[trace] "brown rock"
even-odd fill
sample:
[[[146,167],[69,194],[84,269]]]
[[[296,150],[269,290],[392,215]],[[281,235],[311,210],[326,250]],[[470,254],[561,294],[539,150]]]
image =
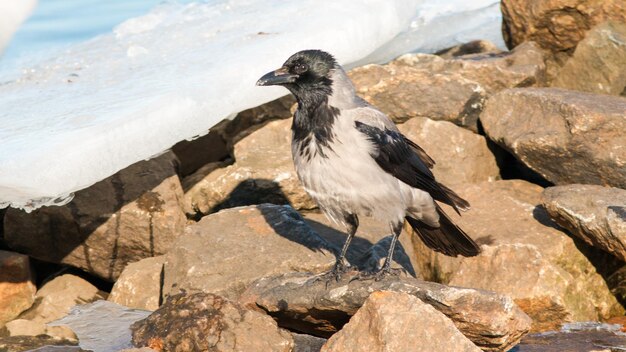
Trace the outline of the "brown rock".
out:
[[[445,59],[449,59],[454,58],[461,56],[475,54],[499,54],[503,52],[493,43],[488,41],[482,40],[476,40],[465,43],[441,50],[434,54]]]
[[[192,174],[206,164],[223,160],[230,156],[230,152],[227,143],[219,132],[215,130],[211,130],[206,134],[195,139],[180,141],[172,147],[172,151],[179,160],[179,172],[182,177]]]
[[[626,6],[622,0],[549,0],[537,1],[515,0],[501,0],[501,6],[503,17],[503,35],[508,47],[513,48],[529,40],[537,42],[542,48],[555,52],[571,52],[585,36],[588,30],[606,19],[612,19],[619,22],[626,22]]]
[[[401,132],[407,137],[422,147],[436,162],[433,172],[439,182],[451,186],[458,184],[472,183],[495,180],[499,178],[499,169],[494,155],[488,147],[486,138],[446,121],[435,121],[425,118],[418,117],[410,120],[398,126]]]
[[[408,294],[384,291],[375,291],[367,299],[363,305],[343,328],[329,339],[322,349],[322,352],[359,351],[367,352],[440,351],[470,351],[477,352],[482,351],[463,335],[446,316],[415,297]]]
[[[238,304],[213,294],[200,292],[193,294],[179,294],[171,297],[156,311],[147,318],[134,323],[131,328],[133,332],[132,343],[137,347],[147,346],[157,351],[198,351],[239,351],[243,352],[252,351],[279,351],[290,352],[293,347],[293,341],[289,333],[279,329],[274,321],[268,316],[258,312],[245,309]]]
[[[22,336],[0,337],[0,351],[7,352],[23,352],[27,351],[50,352],[55,352],[59,351],[68,352],[88,352],[75,345],[77,341],[72,341],[61,339],[57,339],[44,335],[38,336]],[[50,349],[46,349],[47,346]]]
[[[472,204],[472,210],[459,217],[451,211],[448,212],[455,222],[481,245],[482,253],[478,256],[470,258],[455,258],[443,256],[428,249],[418,240],[414,241],[419,258],[424,260],[423,273],[429,278],[446,284],[490,290],[510,296],[533,320],[533,331],[544,331],[558,329],[562,323],[572,321],[594,321],[608,318],[615,315],[623,314],[624,309],[610,292],[606,283],[589,260],[581,253],[572,239],[552,224],[547,213],[540,205],[542,188],[524,181],[497,181],[456,188],[457,192]]]
[[[80,277],[69,274],[65,274],[55,278],[43,285],[36,293],[34,305],[19,316],[20,319],[7,323],[7,329],[11,336],[22,335],[31,335],[35,336],[43,333],[50,336],[67,339],[74,339],[76,338],[72,331],[67,327],[51,326],[50,327],[45,324],[66,316],[75,305],[83,304],[95,301],[103,298],[104,294],[93,285]]]
[[[32,275],[28,256],[7,251],[0,250],[0,328],[7,322],[17,317],[23,311],[31,307],[34,301],[36,291],[36,287],[32,280]]]
[[[154,159],[137,163],[94,185],[77,193],[69,204],[61,207],[54,206],[41,208],[29,214],[16,209],[8,209],[4,221],[6,242],[13,249],[45,261],[68,264],[109,280],[116,279],[128,262],[165,253],[174,241],[182,232],[187,220],[182,209],[182,189],[175,169],[176,157],[169,152]]]
[[[493,96],[488,100],[484,111],[481,115],[481,121],[489,138],[510,151],[523,163],[540,174],[548,180],[556,184],[582,183],[608,185],[626,189],[626,133],[626,120],[623,115],[626,110],[626,99],[617,97],[576,92],[553,88],[526,88],[505,90]]]
[[[594,93],[616,95],[626,95],[626,55],[626,24],[615,22],[604,22],[588,32],[586,38],[579,43],[573,55],[559,72],[551,86]]]
[[[261,279],[255,283],[241,296],[240,301],[249,307],[261,308],[277,319],[279,326],[320,336],[329,336],[338,331],[363,304],[372,292],[380,290],[408,293],[431,305],[452,320],[457,328],[474,343],[487,351],[501,351],[514,346],[530,327],[530,319],[507,297],[495,293],[465,288],[450,287],[406,277],[388,276],[379,281],[358,279],[357,273],[346,273],[339,281],[321,279],[317,276],[303,273],[294,273]]]
[[[623,332],[616,329],[614,325],[594,323],[581,323],[579,324],[570,324],[560,331],[556,331],[548,333],[529,334],[525,336],[515,350],[517,352],[609,352],[620,351],[626,344],[626,337]]]
[[[189,188],[185,195],[185,201],[192,210],[192,215],[207,214],[222,209],[238,206],[264,203],[283,204],[290,204],[297,209],[311,209],[316,207],[315,203],[311,200],[303,189],[296,175],[291,154],[291,119],[271,122],[259,130],[244,138],[235,145],[234,151],[236,162],[232,165],[215,170]]]
[[[334,247],[319,236],[307,226],[302,217],[289,206],[264,204],[260,205],[228,209],[205,217],[197,223],[188,227],[165,258],[163,295],[171,295],[184,290],[188,292],[210,292],[233,298],[243,291],[250,283],[265,276],[295,271],[318,272],[329,270],[335,262]]]
[[[512,52],[499,55],[471,55],[450,60],[446,60],[434,55],[417,54],[405,55],[386,65],[368,65],[352,70],[349,74],[356,86],[359,95],[379,108],[397,123],[404,122],[413,117],[425,117],[435,120],[445,120],[477,131],[478,117],[483,108],[484,100],[493,93],[506,88],[531,86],[543,81],[544,62],[542,53],[534,44],[529,43]]]
[[[160,306],[162,283],[163,267],[165,260],[165,256],[160,256],[156,257],[143,259],[137,262],[128,264],[114,285],[107,299],[112,302],[128,307],[133,308],[149,310],[155,310]]]
[[[590,245],[597,247],[626,261],[626,190],[592,185],[568,185],[546,188],[543,193],[543,205],[553,220],[576,236],[582,239]]]

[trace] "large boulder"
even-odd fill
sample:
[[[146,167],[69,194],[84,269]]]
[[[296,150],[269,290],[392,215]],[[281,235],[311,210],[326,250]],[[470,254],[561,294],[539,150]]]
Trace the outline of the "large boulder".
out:
[[[587,33],[586,37],[579,43],[573,55],[559,72],[551,86],[557,87],[594,93],[617,95],[626,95],[626,55],[626,23],[606,22],[595,27]]]
[[[447,284],[489,290],[510,296],[533,320],[533,331],[544,331],[558,329],[563,322],[580,321],[596,321],[623,314],[624,310],[611,293],[607,284],[591,262],[578,248],[581,244],[576,242],[552,223],[548,214],[541,206],[541,187],[522,181],[516,180],[468,185],[455,189],[459,194],[470,202],[472,209],[460,217],[450,210],[449,215],[471,237],[481,243],[482,253],[475,257],[447,257],[428,249],[418,238],[414,242],[418,256],[425,262],[422,271],[427,278]]]
[[[146,258],[134,263],[128,264],[112,288],[107,300],[131,308],[150,310],[155,310],[159,307],[161,300],[161,296],[163,272],[163,267],[165,260],[165,256],[157,256],[159,257]]]
[[[32,305],[34,301],[36,291],[36,287],[33,281],[33,275],[31,271],[30,262],[28,257],[24,255],[7,251],[0,250],[0,329],[7,322],[15,318],[21,313]]]
[[[194,184],[189,186],[185,194],[185,202],[187,206],[187,212],[191,215],[205,215],[221,209],[239,206],[265,203],[282,204],[290,204],[297,209],[311,209],[317,206],[303,189],[296,175],[291,154],[291,120],[285,120],[273,121],[239,141],[234,148],[235,164],[222,168],[218,168],[196,180]]]
[[[626,108],[626,99],[618,97],[578,92],[552,88],[524,88],[505,90],[491,97],[487,102],[485,109],[480,118],[488,137],[515,155],[519,160],[554,184],[584,183],[605,185],[626,188],[626,122],[624,115]]]
[[[409,294],[384,291],[376,291],[370,295],[363,305],[342,329],[331,337],[321,350],[323,352],[361,351],[366,352],[408,352],[453,351],[480,352],[481,350],[463,335],[446,316],[421,300]]]
[[[219,294],[233,299],[255,280],[271,275],[295,271],[319,272],[331,269],[335,261],[336,248],[315,233],[295,210],[289,206],[266,204],[251,206],[227,209],[203,218],[196,224],[189,226],[165,257],[163,295],[172,295],[184,290],[188,292],[209,292]]]
[[[176,171],[177,159],[169,152],[156,158],[134,164],[110,177],[76,193],[74,198],[68,205],[44,207],[29,213],[15,209],[8,209],[4,221],[4,236],[7,244],[13,249],[44,261],[71,265],[108,280],[115,280],[127,264],[148,257],[163,254],[170,248],[175,239],[182,233],[187,221],[182,208],[183,193]]]
[[[547,188],[543,192],[543,205],[553,220],[590,245],[597,247],[619,258],[626,262],[626,190],[616,188],[591,185],[568,185]]]
[[[502,89],[514,87],[524,87],[542,84],[545,66],[542,52],[531,42],[511,52],[497,55],[487,54],[468,55],[447,60],[434,55],[416,54],[405,55],[385,65],[369,65],[354,69],[348,73],[356,85],[358,94],[387,114],[396,122],[403,122],[414,117],[426,117],[431,119],[449,121],[476,131],[478,117],[483,108],[483,103],[488,96]]]
[[[132,343],[137,347],[147,346],[157,351],[194,351],[201,352],[262,351],[291,352],[293,347],[293,341],[289,333],[278,328],[276,324],[272,318],[256,311],[246,309],[240,305],[214,294],[198,292],[193,294],[183,293],[169,297],[167,301],[156,311],[145,319],[135,322],[132,326]]]
[[[448,317],[461,332],[474,343],[486,351],[501,351],[513,347],[530,327],[531,320],[513,302],[510,298],[496,293],[467,288],[451,287],[407,277],[389,275],[379,280],[363,278],[356,272],[348,272],[336,281],[305,273],[293,273],[260,279],[252,285],[240,298],[240,302],[253,309],[261,309],[277,319],[279,326],[319,336],[328,337],[342,328],[363,305],[373,291],[389,291],[406,293],[420,299]]]

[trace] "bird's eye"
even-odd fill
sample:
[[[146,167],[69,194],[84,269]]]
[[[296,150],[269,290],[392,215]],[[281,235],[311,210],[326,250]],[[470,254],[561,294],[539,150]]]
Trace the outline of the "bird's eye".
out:
[[[299,64],[295,66],[294,70],[297,74],[301,74],[307,71],[308,70],[308,66],[305,64]]]

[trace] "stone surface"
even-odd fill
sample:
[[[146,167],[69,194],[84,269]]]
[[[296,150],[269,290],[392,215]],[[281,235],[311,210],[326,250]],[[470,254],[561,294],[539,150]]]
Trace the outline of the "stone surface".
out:
[[[594,93],[617,95],[626,95],[626,55],[626,23],[606,22],[595,27],[587,33],[587,37],[579,43],[573,55],[559,72],[551,86],[557,87]]]
[[[591,185],[568,185],[548,188],[544,190],[542,202],[544,207],[555,222],[586,242],[616,256],[626,262],[626,190],[616,188]]]
[[[382,290],[407,293],[416,297],[429,304],[452,320],[457,328],[474,343],[487,351],[500,351],[514,346],[530,327],[531,320],[508,297],[490,292],[465,288],[450,287],[406,277],[388,276],[379,281],[359,279],[356,272],[344,274],[339,281],[321,279],[317,276],[303,273],[294,273],[261,279],[255,283],[241,296],[240,301],[249,307],[266,311],[275,318],[280,326],[293,330],[327,337],[341,329],[363,304],[372,292]]]
[[[95,301],[103,298],[104,294],[93,285],[85,280],[77,276],[69,274],[65,274],[54,278],[42,286],[37,292],[35,296],[35,301],[32,307],[21,314],[17,320],[7,323],[7,329],[11,336],[22,335],[30,335],[35,336],[41,334],[45,334],[57,338],[72,339],[76,338],[72,331],[68,327],[50,326],[45,325],[48,323],[66,316],[75,305],[83,304]]]
[[[112,302],[128,307],[133,308],[149,310],[155,310],[160,306],[163,272],[163,267],[165,260],[165,256],[160,256],[156,257],[143,259],[137,262],[128,264],[114,285],[107,299]]]
[[[490,95],[505,88],[531,86],[542,82],[545,68],[542,52],[533,44],[529,43],[511,52],[498,55],[472,55],[446,60],[434,55],[416,54],[405,55],[385,65],[367,65],[348,72],[355,84],[358,94],[384,112],[398,124],[414,117],[425,117],[435,120],[445,120],[477,131],[477,121],[485,100]]]
[[[145,319],[132,324],[133,336],[133,344],[137,347],[147,346],[157,351],[210,351],[214,352],[223,351],[279,351],[290,352],[293,347],[293,341],[290,334],[278,328],[274,320],[270,317],[256,311],[248,310],[236,303],[227,300],[219,296],[208,293],[195,293],[173,295],[156,311]]]
[[[433,252],[416,239],[414,243],[418,256],[424,263],[422,270],[426,278],[447,284],[489,290],[510,296],[533,320],[533,331],[545,331],[558,329],[563,322],[578,321],[596,321],[623,314],[624,310],[611,293],[605,281],[588,258],[580,252],[574,240],[552,223],[546,211],[540,206],[542,188],[524,181],[512,180],[470,185],[454,189],[464,198],[470,202],[472,209],[460,217],[448,210],[452,220],[465,230],[467,234],[481,244],[482,254],[471,258],[452,258]]]
[[[156,158],[134,164],[112,176],[86,189],[79,191],[68,205],[43,207],[29,214],[13,208],[7,210],[4,222],[6,243],[13,249],[45,261],[72,265],[108,280],[116,280],[127,263],[165,253],[171,246],[175,238],[181,234],[187,221],[182,208],[182,189],[176,171],[176,157],[169,152]]]
[[[524,42],[531,40],[537,42],[542,48],[555,52],[571,52],[585,36],[588,30],[606,19],[611,19],[621,22],[626,22],[626,6],[622,0],[548,0],[538,1],[516,0],[501,0],[501,6],[503,17],[503,35],[508,47],[513,48]]]
[[[30,307],[34,301],[36,291],[36,287],[33,280],[28,256],[12,252],[0,250],[0,328],[7,322],[15,318],[22,312]]]
[[[384,291],[376,291],[370,295],[363,305],[343,328],[329,339],[322,349],[323,352],[361,351],[365,352],[454,351],[468,351],[477,352],[482,351],[463,335],[446,316],[414,296],[408,294]]]
[[[439,56],[445,59],[449,59],[461,56],[473,54],[499,54],[503,52],[493,43],[488,41],[482,40],[476,40],[465,43],[441,50],[436,52],[435,55]]]
[[[77,346],[75,341],[72,341],[55,339],[45,335],[39,336],[22,336],[0,337],[0,351],[5,352],[23,352],[36,350],[38,352],[88,352]]]
[[[487,146],[487,139],[483,136],[474,133],[446,121],[436,121],[420,117],[416,117],[398,126],[402,133],[425,150],[435,161],[433,172],[439,182],[449,186],[458,184],[473,183],[485,181],[492,181],[498,179],[500,172],[494,155]]]
[[[205,217],[197,223],[189,227],[166,256],[164,268],[164,280],[163,295],[171,295],[181,291],[194,292],[198,291],[216,293],[229,298],[234,298],[255,280],[271,275],[295,271],[318,272],[329,270],[334,265],[336,248],[315,233],[304,221],[302,217],[289,206],[264,204],[262,205],[227,209]]]
[[[626,99],[618,97],[578,92],[552,88],[525,88],[505,90],[493,96],[488,100],[484,111],[481,115],[481,121],[489,138],[508,150],[526,165],[554,184],[564,184],[579,183],[608,185],[626,189],[626,133],[626,119],[624,115],[626,108]]]
[[[310,335],[295,333],[292,332],[291,335],[294,341],[294,345],[293,352],[320,352],[320,351],[325,342],[326,344],[327,339],[314,336]]]
[[[525,336],[522,340],[519,345],[509,352],[614,352],[623,350],[626,345],[626,335],[620,330],[619,325],[614,325],[594,323],[581,323],[564,327],[564,329],[547,333],[531,334]]]
[[[223,168],[216,169],[190,187],[185,194],[185,201],[191,214],[207,214],[221,209],[239,206],[265,203],[282,204],[290,204],[297,209],[311,209],[316,207],[315,203],[310,199],[302,187],[296,175],[291,154],[291,119],[286,120],[273,121],[239,141],[234,147],[235,163]]]

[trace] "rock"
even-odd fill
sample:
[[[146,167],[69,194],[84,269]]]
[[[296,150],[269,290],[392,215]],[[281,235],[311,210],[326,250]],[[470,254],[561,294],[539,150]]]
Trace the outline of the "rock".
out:
[[[179,142],[172,147],[172,151],[179,160],[179,172],[182,177],[188,176],[207,164],[224,160],[230,156],[230,152],[227,143],[219,132],[215,130],[211,130],[207,134],[192,140],[184,140]]]
[[[612,19],[618,22],[626,22],[626,8],[622,0],[547,0],[541,1],[511,0],[501,0],[501,6],[503,17],[503,36],[508,47],[513,48],[527,41],[536,41],[540,47],[554,53],[563,52],[572,52],[576,46],[585,36],[588,30],[607,19]]]
[[[568,185],[548,188],[544,190],[542,204],[554,221],[590,245],[597,247],[620,258],[622,261],[626,261],[626,190],[592,185]]]
[[[390,245],[391,236],[388,224],[363,216],[359,221],[359,227],[356,235],[353,239],[346,255],[348,262],[362,271],[373,271],[382,266]],[[318,234],[336,248],[342,248],[347,236],[345,228],[329,220],[321,213],[308,212],[303,215],[308,225]],[[410,236],[405,230],[401,235],[394,251],[392,268],[402,268],[407,274],[422,279],[421,273],[416,272],[417,262]]]
[[[308,196],[302,187],[296,175],[291,154],[291,120],[272,121],[259,130],[244,138],[235,145],[234,152],[236,162],[232,165],[215,170],[189,188],[185,194],[185,201],[191,211],[189,215],[208,214],[221,209],[239,206],[265,203],[282,204],[290,204],[297,209],[312,209],[317,206]]]
[[[465,351],[480,352],[481,350],[463,335],[446,316],[421,300],[409,294],[383,291],[376,291],[369,296],[363,305],[343,328],[329,339],[322,349],[322,352],[360,351],[369,352],[378,351],[382,352],[425,351]]]
[[[68,205],[44,207],[29,213],[15,209],[8,209],[4,221],[6,243],[13,249],[44,261],[71,265],[108,280],[116,280],[127,263],[165,253],[174,241],[182,232],[187,220],[182,209],[182,189],[176,171],[176,157],[169,152],[153,159],[139,162],[86,189],[79,191]]]
[[[22,312],[30,307],[34,301],[36,291],[36,287],[33,280],[28,256],[12,252],[0,250],[0,328],[7,322],[15,318]]]
[[[526,165],[554,184],[564,184],[579,183],[608,185],[626,189],[626,133],[626,120],[623,115],[626,110],[626,99],[617,97],[577,92],[553,88],[525,88],[506,90],[496,94],[489,99],[481,116],[481,121],[489,138],[508,150]]]
[[[526,335],[519,344],[510,352],[609,352],[622,350],[626,343],[626,337],[620,329],[620,325],[592,323],[569,324],[559,331]]]
[[[473,54],[499,54],[503,52],[493,43],[488,41],[482,40],[476,40],[465,43],[441,50],[434,54],[445,59],[449,59],[454,58],[461,56]]]
[[[436,162],[433,172],[438,181],[446,185],[451,186],[458,184],[473,183],[495,180],[499,178],[500,171],[496,162],[496,158],[487,145],[487,139],[483,136],[474,133],[446,121],[434,121],[427,118],[416,117],[398,126],[401,132],[410,139],[422,147]]]
[[[279,351],[290,352],[293,347],[293,341],[289,333],[279,329],[274,321],[268,316],[258,312],[245,309],[238,304],[213,294],[199,292],[192,294],[184,293],[172,296],[156,311],[145,319],[134,323],[131,328],[133,332],[133,344],[137,347],[147,346],[158,351],[269,351]]]
[[[614,95],[626,95],[626,71],[622,68],[626,67],[626,23],[606,22],[595,27],[587,33],[587,37],[579,43],[573,55],[559,72],[551,86],[594,93]]]
[[[57,338],[72,339],[76,338],[73,332],[67,327],[49,327],[45,324],[66,316],[75,305],[83,304],[95,301],[103,298],[104,294],[93,285],[80,277],[69,274],[65,274],[55,278],[43,285],[36,293],[34,305],[19,316],[20,319],[7,323],[7,329],[11,336],[22,335],[30,335],[35,336],[41,334],[45,334]]]
[[[385,65],[367,65],[348,72],[356,86],[358,94],[384,112],[398,124],[414,117],[425,117],[435,120],[445,120],[476,131],[478,117],[482,110],[485,99],[492,94],[504,88],[533,86],[542,82],[545,69],[543,54],[534,44],[529,43],[511,52],[498,55],[471,55],[450,60],[445,60],[435,55],[415,54],[405,55]]]
[[[164,262],[166,256],[157,256],[159,257],[146,258],[134,263],[130,263],[124,270],[114,285],[107,299],[112,302],[128,307],[133,308],[149,310],[155,310],[160,306]]]
[[[447,212],[453,220],[481,245],[481,255],[469,258],[444,256],[428,249],[418,239],[414,240],[416,252],[424,262],[422,270],[426,278],[447,284],[494,291],[512,297],[518,306],[533,319],[533,331],[545,331],[557,329],[565,322],[578,321],[596,321],[623,314],[624,310],[611,293],[605,281],[590,261],[578,249],[579,244],[555,226],[544,209],[540,205],[542,188],[524,181],[512,180],[470,185],[454,189],[464,198],[470,202],[472,209],[459,217],[452,211]]]
[[[326,343],[327,339],[321,338],[315,336],[303,334],[295,333],[292,332],[291,335],[294,341],[294,345],[293,352],[320,352],[322,346]]]
[[[487,351],[501,351],[514,346],[530,327],[530,319],[507,297],[495,293],[466,288],[451,287],[406,277],[388,276],[379,281],[358,279],[356,272],[346,273],[338,282],[333,280],[327,281],[314,275],[302,273],[294,273],[272,277],[267,277],[257,281],[241,296],[240,301],[248,307],[264,310],[277,319],[279,326],[293,330],[326,337],[341,329],[363,304],[372,292],[381,290],[407,293],[416,297],[429,304],[452,320],[457,328],[474,343]]]
[[[167,255],[164,267],[164,278],[163,295],[171,295],[184,290],[188,292],[207,292],[219,294],[228,298],[235,298],[251,283],[257,279],[271,275],[294,271],[319,272],[330,270],[335,262],[334,247],[319,236],[305,223],[302,217],[289,206],[264,204],[260,205],[227,209],[203,218],[197,223],[188,227]]]
[[[45,335],[41,335],[39,336],[22,336],[0,337],[0,351],[5,352],[23,352],[27,351],[48,352],[57,352],[61,351],[66,352],[88,352],[75,345],[77,341],[72,341],[56,339]]]

